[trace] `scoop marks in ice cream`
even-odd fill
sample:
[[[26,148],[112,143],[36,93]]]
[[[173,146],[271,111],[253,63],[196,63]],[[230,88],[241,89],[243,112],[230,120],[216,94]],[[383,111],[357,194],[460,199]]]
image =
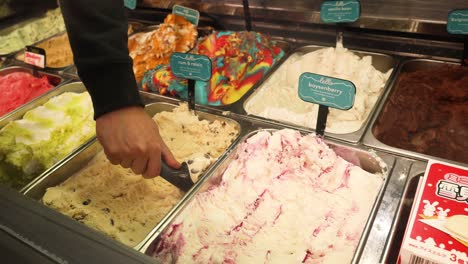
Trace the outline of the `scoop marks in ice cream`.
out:
[[[213,33],[199,41],[195,50],[196,54],[207,55],[212,61],[212,78],[209,82],[197,81],[195,87],[195,101],[200,104],[209,105],[226,105],[231,104],[237,101],[246,93],[284,56],[284,51],[269,37],[263,34],[255,32],[238,32],[225,31]],[[161,94],[169,94],[184,99],[188,99],[187,84],[186,80],[174,77],[171,72],[169,65],[160,65],[145,74],[142,83],[142,90],[154,92]]]
[[[163,24],[159,25],[155,30],[144,33],[138,33],[130,37],[128,43],[129,51],[133,61],[133,68],[137,81],[140,82],[145,72],[156,67],[158,64],[165,64],[169,62],[170,56],[173,52],[186,52],[195,46],[198,33],[195,25],[194,25],[181,16],[169,14],[165,19]]]
[[[373,68],[371,56],[360,57],[342,46],[340,42],[336,48],[325,48],[305,54],[296,53],[290,56],[265,83],[260,86],[257,93],[246,102],[245,109],[248,114],[290,123],[311,128],[315,128],[318,112],[318,105],[305,102],[298,97],[298,84],[300,75],[305,72],[309,72],[352,81],[356,87],[356,93],[354,105],[350,110],[344,111],[330,108],[325,131],[338,134],[345,134],[354,132],[360,129],[366,120],[383,90],[392,70],[383,73]]]
[[[14,110],[20,106],[45,93],[54,87],[49,82],[46,76],[39,78],[35,77],[29,73],[23,72],[14,72],[0,77],[0,117]]]
[[[395,147],[456,161],[468,164],[468,71],[466,67],[451,65],[444,66],[430,69],[404,73],[399,76],[395,88],[377,120],[373,132],[377,139],[388,145]]]
[[[304,136],[294,130],[282,130],[274,132],[261,131],[249,138],[238,147],[233,159],[218,179],[213,179],[213,184],[204,191],[196,194],[194,198],[161,236],[155,247],[154,256],[163,263],[345,263],[350,262],[383,181],[382,174],[371,174],[341,158],[326,145],[323,140],[311,134]]]
[[[160,177],[145,179],[120,166],[110,164],[102,151],[86,166],[59,186],[48,188],[42,201],[47,205],[129,246],[135,246],[145,238],[149,233],[183,196],[181,191]],[[183,161],[187,162],[194,180],[211,164],[226,151],[239,132],[236,127],[225,122],[201,120],[188,109],[187,105],[183,105],[170,112],[162,112],[155,115],[154,119],[158,124],[161,136],[178,161]]]
[[[67,92],[52,98],[43,105],[28,111],[21,119],[10,122],[0,130],[0,183],[17,188],[21,188],[36,176],[52,166],[82,144],[91,138],[95,133],[95,123],[93,119],[93,109],[91,99],[88,93],[75,93]]]

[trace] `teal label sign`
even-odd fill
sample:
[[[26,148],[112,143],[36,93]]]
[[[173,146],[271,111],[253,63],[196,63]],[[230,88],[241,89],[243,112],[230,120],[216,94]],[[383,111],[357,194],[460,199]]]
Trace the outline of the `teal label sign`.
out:
[[[324,1],[321,6],[320,16],[322,21],[325,23],[335,23],[354,22],[358,20],[360,15],[360,2],[356,0],[347,0],[343,1]]]
[[[126,7],[133,10],[134,9],[135,9],[137,4],[137,0],[124,0],[124,3],[125,7]]]
[[[306,72],[301,75],[299,79],[299,97],[304,101],[318,104],[338,109],[345,110],[352,108],[354,101],[356,90],[355,85],[349,81],[321,75]]]
[[[210,80],[211,76],[211,61],[208,56],[194,54],[178,53],[173,53],[170,60],[170,65],[172,73],[177,77],[182,78],[195,80],[200,81],[206,81]]]
[[[200,15],[198,11],[194,9],[193,9],[178,5],[174,5],[173,10],[173,14],[179,15],[184,17],[185,18],[190,22],[195,25],[198,25],[198,23]]]
[[[466,10],[454,10],[449,13],[447,21],[447,29],[448,33],[453,34],[468,34],[468,9],[464,9]]]

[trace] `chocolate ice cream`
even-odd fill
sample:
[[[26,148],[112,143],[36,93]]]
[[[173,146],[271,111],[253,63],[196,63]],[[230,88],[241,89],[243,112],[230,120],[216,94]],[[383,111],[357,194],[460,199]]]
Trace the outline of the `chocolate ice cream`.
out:
[[[468,68],[454,65],[444,65],[440,67],[404,73],[399,77],[395,88],[378,119],[373,131],[376,138],[388,145],[399,148],[460,162],[468,163]]]

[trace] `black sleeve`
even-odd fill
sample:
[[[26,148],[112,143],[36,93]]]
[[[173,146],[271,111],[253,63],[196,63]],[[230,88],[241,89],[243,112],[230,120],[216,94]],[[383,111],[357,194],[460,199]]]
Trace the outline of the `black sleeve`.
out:
[[[143,106],[141,101],[132,67],[132,61],[128,53],[127,19],[123,0],[59,0],[74,57],[74,61],[81,79],[92,97],[96,118],[106,113],[128,106]]]

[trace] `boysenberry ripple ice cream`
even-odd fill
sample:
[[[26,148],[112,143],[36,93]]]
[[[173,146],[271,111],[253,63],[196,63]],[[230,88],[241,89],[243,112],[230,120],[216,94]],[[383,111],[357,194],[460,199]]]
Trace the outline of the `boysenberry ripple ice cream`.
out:
[[[219,178],[213,179],[211,185],[205,191],[198,193],[182,212],[162,234],[156,243],[153,255],[163,263],[349,263],[352,258],[373,205],[383,183],[383,175],[369,173],[343,159],[327,146],[323,140],[312,134],[302,136],[299,132],[291,130],[282,130],[274,132],[261,131],[249,138],[239,146],[227,168]]]
[[[277,43],[269,37],[263,34],[255,32],[243,32],[222,31],[220,32],[215,32],[206,37],[200,39],[194,52],[195,53],[208,56],[212,61],[212,76],[209,82],[197,81],[195,85],[195,99],[196,103],[215,106],[232,104],[241,98],[284,56],[284,52]],[[169,65],[160,65],[145,74],[141,86],[144,91],[149,91],[165,95],[166,94],[178,97],[184,99],[188,99],[187,81],[176,77],[172,73]]]
[[[376,70],[372,64],[372,56],[360,57],[342,46],[342,42],[337,44],[336,48],[325,48],[302,55],[298,53],[291,55],[275,72],[269,79],[258,88],[258,92],[246,102],[245,109],[248,114],[254,115],[307,127],[314,128],[317,121],[318,105],[302,101],[298,95],[298,84],[300,75],[305,72],[309,72],[352,81],[356,87],[356,93],[354,105],[351,109],[346,111],[330,108],[325,131],[338,134],[345,134],[354,132],[360,129],[370,113],[383,90],[392,70],[385,73]]]
[[[184,193],[160,177],[145,180],[141,175],[136,175],[130,170],[117,165],[112,165],[101,152],[86,166],[59,186],[48,188],[42,200],[46,205],[127,245],[133,247],[140,243],[160,221],[182,198]],[[187,105],[183,105],[171,111],[158,113],[153,118],[158,124],[161,136],[178,161],[187,162],[190,169],[192,178],[195,182],[204,170],[226,151],[239,133],[237,127],[230,123],[218,120],[212,122],[201,120],[192,112],[188,111]]]

